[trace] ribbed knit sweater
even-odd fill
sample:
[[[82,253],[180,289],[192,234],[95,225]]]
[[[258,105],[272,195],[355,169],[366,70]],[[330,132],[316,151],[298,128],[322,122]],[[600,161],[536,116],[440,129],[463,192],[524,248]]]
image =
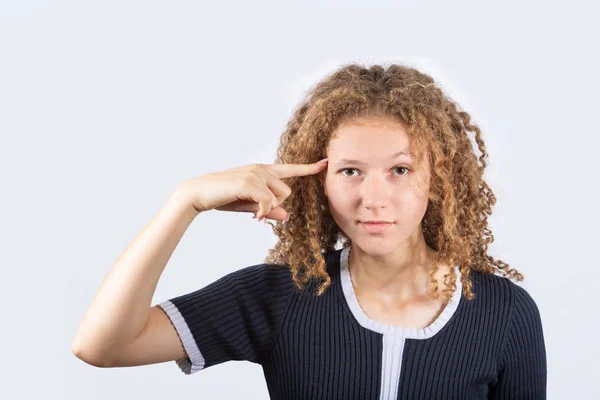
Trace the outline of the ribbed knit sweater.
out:
[[[526,290],[504,277],[470,271],[475,299],[469,301],[463,296],[460,279],[453,297],[433,323],[422,329],[391,326],[369,318],[358,304],[348,270],[349,246],[324,254],[332,285],[319,297],[315,295],[313,282],[305,292],[295,287],[289,267],[265,263],[249,266],[226,275],[201,289],[159,303],[174,325],[188,356],[175,362],[186,375],[230,360],[245,360],[262,365],[270,397],[279,399],[545,399],[547,374],[545,344],[538,307]]]

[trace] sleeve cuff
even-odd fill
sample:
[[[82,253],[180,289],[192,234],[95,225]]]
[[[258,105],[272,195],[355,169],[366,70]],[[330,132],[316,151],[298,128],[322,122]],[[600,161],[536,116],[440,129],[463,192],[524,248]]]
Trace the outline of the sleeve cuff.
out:
[[[158,305],[168,316],[176,330],[180,338],[188,357],[176,360],[176,363],[183,373],[190,375],[204,369],[205,361],[191,332],[188,325],[180,312],[177,308],[171,301],[168,300],[158,304]]]

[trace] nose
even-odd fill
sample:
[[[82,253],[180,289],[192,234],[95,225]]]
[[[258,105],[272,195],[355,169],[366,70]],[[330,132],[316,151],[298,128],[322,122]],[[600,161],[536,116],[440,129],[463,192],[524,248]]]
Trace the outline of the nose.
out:
[[[360,193],[361,193],[362,205],[366,208],[370,209],[383,208],[387,206],[391,193],[391,186],[384,177],[374,174],[369,176],[368,176],[361,182]]]

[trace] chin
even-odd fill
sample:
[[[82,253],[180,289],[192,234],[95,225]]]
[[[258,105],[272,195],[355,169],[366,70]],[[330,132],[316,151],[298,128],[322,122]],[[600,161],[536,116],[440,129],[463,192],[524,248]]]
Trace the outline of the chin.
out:
[[[401,243],[398,241],[391,238],[372,236],[368,237],[364,237],[364,235],[354,235],[351,239],[353,245],[359,247],[363,251],[368,254],[372,256],[383,256],[388,254],[395,250]]]

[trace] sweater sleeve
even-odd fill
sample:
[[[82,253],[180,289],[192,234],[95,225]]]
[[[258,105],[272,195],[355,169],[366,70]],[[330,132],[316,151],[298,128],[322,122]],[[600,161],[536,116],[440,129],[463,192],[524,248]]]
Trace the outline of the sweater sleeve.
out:
[[[508,326],[507,333],[500,359],[500,370],[497,383],[490,388],[489,399],[546,399],[547,368],[545,343],[540,313],[536,303],[527,291],[520,286],[513,284],[514,303],[511,321]]]
[[[175,328],[188,356],[175,362],[183,372],[188,375],[217,364],[232,360],[244,360],[259,364],[267,355],[279,328],[281,317],[289,299],[293,283],[289,269],[277,265],[259,264],[240,269],[222,277],[206,286],[193,292],[169,299],[157,304],[167,315]]]

